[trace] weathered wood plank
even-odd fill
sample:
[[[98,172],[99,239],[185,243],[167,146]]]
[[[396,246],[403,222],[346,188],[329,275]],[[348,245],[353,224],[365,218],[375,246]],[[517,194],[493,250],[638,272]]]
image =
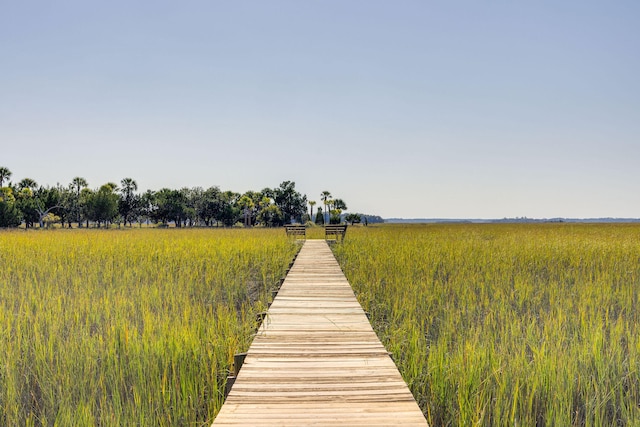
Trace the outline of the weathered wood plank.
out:
[[[272,425],[284,426],[321,425],[387,426],[391,425],[426,426],[426,421],[395,365],[376,335],[325,241],[307,240],[282,285],[251,345],[237,378],[226,401],[214,422],[214,426],[233,425],[237,426]]]

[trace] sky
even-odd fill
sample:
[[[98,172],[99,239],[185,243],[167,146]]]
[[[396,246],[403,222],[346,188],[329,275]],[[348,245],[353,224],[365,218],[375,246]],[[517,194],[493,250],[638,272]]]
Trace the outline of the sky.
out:
[[[0,0],[0,165],[11,169],[15,183],[26,176],[43,185],[68,184],[76,176],[84,177],[92,188],[130,176],[144,189],[217,186],[238,192],[276,187],[283,181],[295,181],[297,190],[320,203],[320,193],[326,190],[345,201],[349,211],[402,218],[605,217],[640,217],[640,2],[635,0],[437,1],[323,0],[187,1]]]

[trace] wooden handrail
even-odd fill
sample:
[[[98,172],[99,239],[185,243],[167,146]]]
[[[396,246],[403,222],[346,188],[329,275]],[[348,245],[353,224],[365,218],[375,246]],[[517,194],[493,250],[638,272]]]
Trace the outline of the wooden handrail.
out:
[[[325,226],[325,240],[334,240],[329,238],[329,236],[335,236],[335,240],[338,241],[338,240],[343,241],[346,234],[347,226],[346,224],[330,224]]]
[[[306,239],[306,226],[301,224],[287,224],[289,225],[285,225],[285,229],[287,236],[292,236],[296,237],[301,236]]]

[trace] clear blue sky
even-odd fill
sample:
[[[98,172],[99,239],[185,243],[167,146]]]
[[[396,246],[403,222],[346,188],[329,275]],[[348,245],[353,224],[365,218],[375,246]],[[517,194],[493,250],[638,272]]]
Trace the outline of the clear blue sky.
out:
[[[11,169],[14,182],[28,176],[45,185],[67,184],[76,176],[85,177],[93,188],[132,176],[143,190],[218,185],[225,190],[258,190],[290,180],[313,201],[324,189],[348,202],[349,210],[391,217],[499,218],[504,217],[640,217],[640,2],[635,0],[495,1],[352,1],[348,0],[298,1],[20,1],[0,0],[0,165]]]

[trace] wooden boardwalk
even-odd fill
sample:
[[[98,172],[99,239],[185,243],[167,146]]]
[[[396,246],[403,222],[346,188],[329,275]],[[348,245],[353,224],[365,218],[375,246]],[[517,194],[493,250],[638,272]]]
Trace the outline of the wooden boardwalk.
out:
[[[340,425],[349,426],[427,426],[427,422],[392,360],[372,329],[350,286],[326,242],[322,240],[307,240],[285,280],[251,346],[233,387],[213,425],[280,426]]]

